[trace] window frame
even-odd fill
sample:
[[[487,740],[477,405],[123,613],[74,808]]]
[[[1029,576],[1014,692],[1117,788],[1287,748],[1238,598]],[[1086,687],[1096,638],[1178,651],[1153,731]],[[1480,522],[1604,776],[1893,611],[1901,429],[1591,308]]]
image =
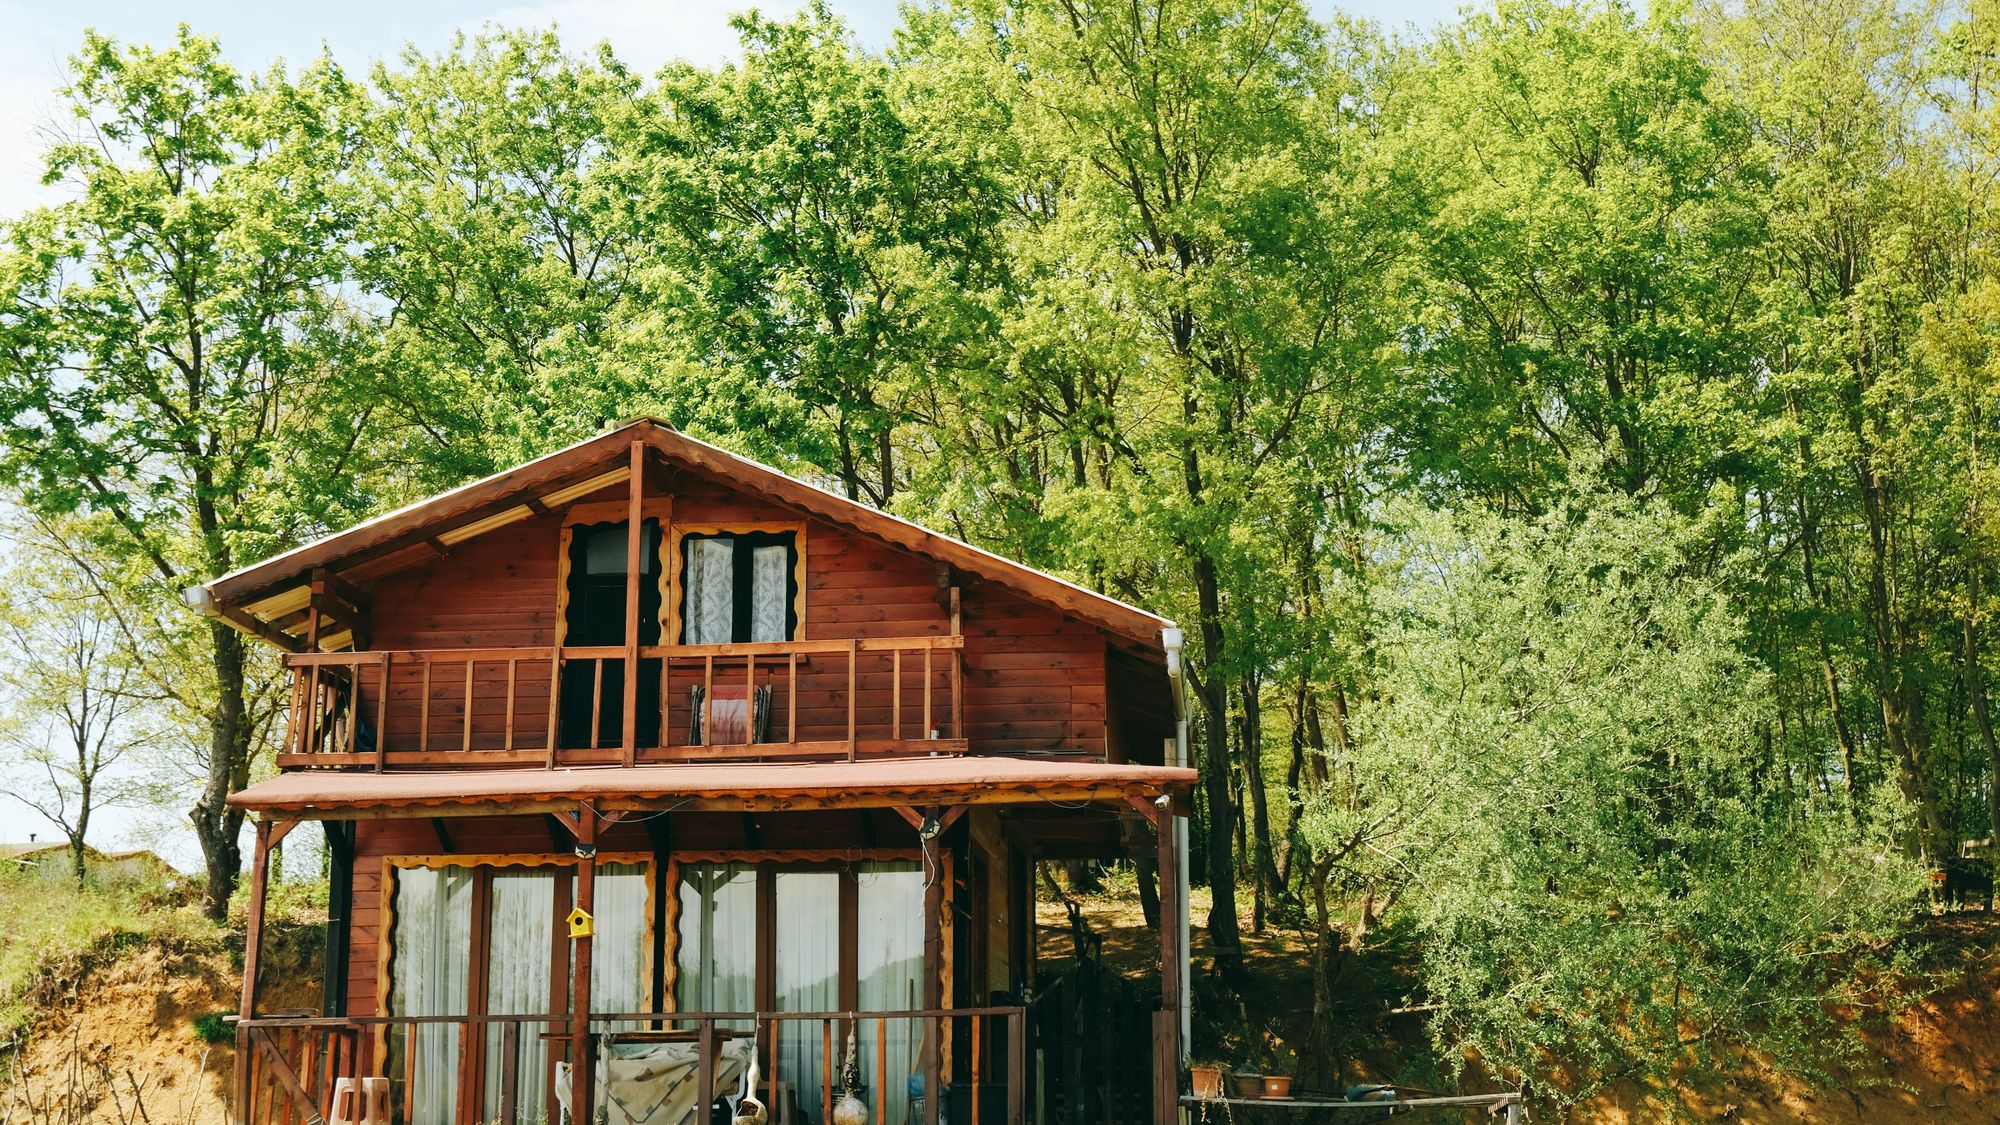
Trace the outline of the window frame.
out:
[[[685,645],[682,641],[685,622],[681,607],[686,595],[684,573],[686,562],[685,539],[690,536],[706,537],[748,534],[793,534],[793,599],[792,612],[796,625],[792,642],[809,639],[806,607],[808,540],[808,521],[741,521],[715,524],[668,524],[663,546],[666,553],[666,572],[668,583],[662,605],[662,639],[670,647],[710,647]]]
[[[858,996],[858,889],[855,866],[873,862],[923,863],[923,850],[911,848],[853,848],[818,850],[754,850],[674,852],[666,861],[659,882],[664,899],[661,994],[664,1012],[679,1012],[678,997],[683,865],[740,864],[755,868],[757,913],[756,962],[753,992],[759,1012],[775,1009],[775,876],[781,872],[836,871],[841,874],[839,934],[839,999],[842,1010],[853,1010]]]

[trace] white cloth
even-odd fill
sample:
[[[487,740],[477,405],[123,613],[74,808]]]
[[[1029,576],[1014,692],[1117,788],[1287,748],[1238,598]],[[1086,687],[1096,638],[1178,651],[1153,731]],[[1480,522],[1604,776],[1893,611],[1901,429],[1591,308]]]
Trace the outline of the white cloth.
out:
[[[721,644],[733,641],[734,615],[734,540],[730,538],[700,538],[691,540],[690,558],[684,581],[686,592],[686,633],[689,644]]]
[[[607,1125],[706,1125],[705,1104],[739,1089],[750,1058],[751,1040],[737,1039],[719,1044],[714,1065],[714,1084],[709,1098],[696,1105],[697,1045],[680,1043],[616,1047],[600,1055],[597,1064],[595,1099],[599,1118]],[[556,1063],[557,1099],[566,1115],[570,1115],[570,1065],[566,1062]]]

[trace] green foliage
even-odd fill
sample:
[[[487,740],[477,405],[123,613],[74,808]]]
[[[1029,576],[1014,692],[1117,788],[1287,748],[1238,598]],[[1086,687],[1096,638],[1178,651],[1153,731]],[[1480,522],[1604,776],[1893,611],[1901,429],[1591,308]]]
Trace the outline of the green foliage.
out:
[[[1502,1073],[1535,1074],[1549,1057],[1562,1059],[1574,1097],[1626,1078],[1667,1087],[1726,1068],[1744,1046],[1811,1074],[1860,1046],[1837,1035],[1832,1005],[1856,1000],[1922,891],[1924,874],[1896,845],[1900,808],[1855,809],[1770,771],[1758,712],[1770,678],[1743,650],[1743,626],[1723,583],[1695,565],[1704,542],[1693,522],[1604,490],[1577,492],[1539,518],[1418,514],[1393,543],[1380,591],[1377,697],[1357,715],[1357,750],[1342,762],[1353,783],[1319,792],[1303,820],[1308,842],[1323,851],[1365,840],[1350,862],[1405,895],[1422,942],[1423,988],[1441,1009],[1430,1030],[1446,1058],[1468,1051]]]
[[[194,1034],[201,1042],[213,1045],[232,1043],[235,1038],[235,1027],[225,1018],[235,1013],[212,1012],[198,1014],[192,1018],[191,1023]]]

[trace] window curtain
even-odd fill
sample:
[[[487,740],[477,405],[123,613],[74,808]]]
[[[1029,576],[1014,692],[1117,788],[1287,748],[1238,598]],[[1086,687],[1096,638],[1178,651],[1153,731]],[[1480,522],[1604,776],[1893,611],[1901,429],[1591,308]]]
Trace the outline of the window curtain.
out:
[[[642,864],[600,863],[596,870],[594,892],[595,935],[593,940],[591,998],[592,1011],[611,1013],[640,1013],[650,1010],[650,979],[646,973],[647,921],[646,867]],[[598,1025],[609,1028],[638,1027],[642,1023],[611,1023]]]
[[[751,642],[782,642],[790,639],[787,629],[789,576],[791,551],[784,545],[756,547],[752,552]]]
[[[718,644],[732,642],[734,623],[734,540],[730,538],[694,538],[688,540],[689,555],[684,582],[686,593],[685,609],[687,644]]]
[[[756,936],[756,868],[747,864],[686,864],[681,870],[676,998],[677,1010],[688,1012],[751,1012],[755,1010]],[[748,1030],[748,1024],[734,1025]]]
[[[775,877],[774,987],[777,1010],[793,1012],[835,1011],[840,1009],[840,872],[831,871],[779,871]],[[792,1086],[804,1111],[804,1122],[820,1125],[823,1107],[821,1095],[827,1061],[821,1027],[810,1021],[786,1021],[779,1023],[778,1078]]]
[[[909,1011],[921,1007],[923,959],[923,879],[920,865],[912,863],[864,863],[857,868],[857,1001],[860,1011]],[[919,1030],[912,1021],[892,1021],[887,1028],[887,1064],[878,1068],[877,1045],[872,1027],[864,1022],[860,1045],[861,1080],[873,1089],[878,1074],[885,1075],[890,1089],[873,1093],[883,1099],[889,1125],[908,1125],[907,1077],[916,1070]]]
[[[496,1015],[537,1015],[550,1014],[554,871],[547,869],[495,869],[492,878],[489,920],[490,950],[486,996],[487,1012]],[[519,1062],[515,1103],[521,1120],[531,1120],[546,1103],[548,1044],[540,1035],[551,1028],[541,1023],[523,1022],[519,1036]],[[486,1120],[498,1118],[501,1095],[503,1028],[490,1024],[486,1033],[487,1060],[483,1095]]]
[[[467,1013],[471,938],[472,869],[451,865],[443,868],[404,868],[396,870],[389,1009],[391,1016],[460,1015]],[[447,1125],[455,1119],[460,1027],[453,1023],[422,1024],[393,1043],[389,1072],[398,1082],[406,1071],[407,1052],[414,1052],[413,1080],[411,1125]]]

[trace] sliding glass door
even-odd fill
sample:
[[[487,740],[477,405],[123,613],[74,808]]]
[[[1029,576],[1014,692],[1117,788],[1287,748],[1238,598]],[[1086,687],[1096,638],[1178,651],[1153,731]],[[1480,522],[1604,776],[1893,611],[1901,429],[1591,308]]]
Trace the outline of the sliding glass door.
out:
[[[861,862],[839,866],[743,858],[680,864],[675,993],[678,1009],[685,1012],[894,1012],[916,1009],[921,1003],[923,878],[917,862]],[[846,1029],[836,1028],[831,1059],[826,1052],[826,1033],[817,1021],[782,1021],[774,1053],[777,1080],[793,1091],[801,1125],[824,1125],[823,1083],[831,1072],[837,1085]],[[858,1031],[860,1079],[891,1125],[907,1125],[907,1079],[915,1067],[916,1029],[904,1020],[887,1027],[887,1051],[878,1068],[877,1027],[865,1018]]]
[[[391,1016],[563,1016],[568,1008],[570,943],[564,918],[574,897],[575,860],[552,856],[454,864],[446,856],[392,860],[389,990],[383,1011]],[[505,1024],[492,1021],[467,1041],[458,1022],[438,1022],[391,1029],[388,1073],[397,1084],[395,1104],[404,1125],[464,1125],[498,1118],[503,1091]],[[609,1013],[639,1013],[652,1008],[650,862],[641,857],[606,857],[598,863],[594,892],[592,1010]],[[514,1095],[518,1121],[553,1120],[551,1043],[549,1019],[520,1021]],[[460,1099],[461,1079],[478,1097]]]

